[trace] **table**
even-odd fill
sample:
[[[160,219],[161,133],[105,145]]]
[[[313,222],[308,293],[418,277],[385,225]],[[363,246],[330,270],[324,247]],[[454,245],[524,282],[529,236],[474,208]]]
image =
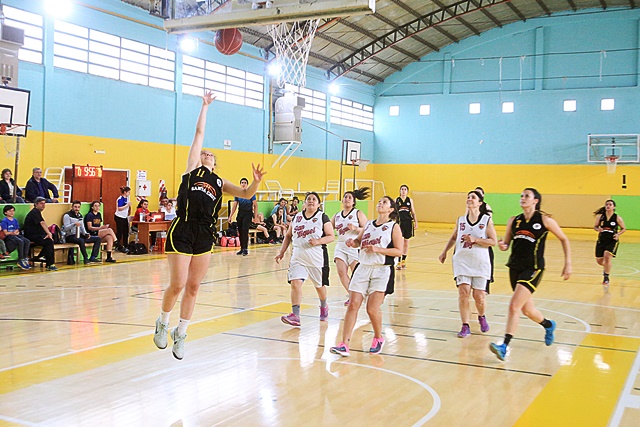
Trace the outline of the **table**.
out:
[[[168,231],[172,222],[173,221],[162,221],[148,222],[132,221],[132,226],[137,226],[138,230],[138,241],[146,246],[147,250],[150,250],[150,232],[164,231]]]

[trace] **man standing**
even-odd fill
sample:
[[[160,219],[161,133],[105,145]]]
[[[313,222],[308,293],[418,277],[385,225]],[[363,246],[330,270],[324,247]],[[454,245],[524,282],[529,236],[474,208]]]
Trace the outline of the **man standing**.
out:
[[[33,168],[32,176],[25,185],[25,198],[27,202],[35,202],[37,197],[41,197],[45,199],[46,203],[58,203],[59,194],[57,188],[45,178],[42,177],[42,169],[37,167]],[[50,194],[50,190],[53,194],[53,199]]]
[[[45,257],[46,263],[47,270],[54,271],[59,269],[55,266],[54,245],[52,235],[42,215],[42,211],[45,209],[46,201],[43,197],[36,197],[34,203],[34,207],[26,216],[24,222],[24,235],[37,246],[43,247],[37,258]]]
[[[229,218],[232,218],[236,210],[238,211],[237,219],[241,248],[237,255],[247,256],[248,254],[249,228],[257,213],[258,207],[255,195],[254,195],[249,199],[235,197],[233,207]],[[249,184],[247,177],[240,180],[240,185],[242,189],[246,189]]]

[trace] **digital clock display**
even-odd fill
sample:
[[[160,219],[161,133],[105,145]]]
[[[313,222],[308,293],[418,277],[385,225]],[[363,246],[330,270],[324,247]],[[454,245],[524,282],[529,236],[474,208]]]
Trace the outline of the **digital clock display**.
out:
[[[102,179],[102,167],[98,166],[88,166],[90,165],[83,166],[75,165],[75,178],[91,178]]]

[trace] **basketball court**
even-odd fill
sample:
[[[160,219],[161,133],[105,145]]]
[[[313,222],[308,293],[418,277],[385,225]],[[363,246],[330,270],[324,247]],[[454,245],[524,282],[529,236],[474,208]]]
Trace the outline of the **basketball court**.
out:
[[[236,257],[234,248],[217,251],[200,291],[183,361],[173,359],[170,348],[158,351],[152,341],[153,323],[158,313],[163,290],[168,282],[168,265],[162,257],[88,268],[70,268],[47,276],[27,274],[0,277],[5,349],[0,357],[2,394],[0,422],[4,425],[242,425],[248,422],[259,425],[307,424],[402,425],[637,425],[640,370],[639,300],[640,237],[624,235],[608,291],[600,283],[602,274],[593,257],[594,233],[570,232],[575,272],[568,283],[559,279],[561,250],[558,241],[550,240],[547,251],[548,268],[535,301],[542,314],[559,322],[554,346],[545,347],[542,328],[523,318],[508,359],[502,363],[488,350],[489,342],[501,340],[511,291],[506,274],[505,252],[496,255],[496,281],[487,300],[490,331],[482,335],[476,322],[471,322],[472,335],[462,340],[455,337],[460,325],[450,263],[441,266],[437,258],[451,232],[447,226],[429,225],[428,236],[423,223],[412,243],[407,269],[398,273],[396,291],[383,305],[383,327],[387,343],[380,356],[366,353],[373,335],[364,310],[360,310],[350,357],[344,358],[328,352],[340,340],[345,295],[334,269],[331,273],[329,321],[319,322],[316,291],[305,285],[301,329],[285,326],[278,317],[290,311],[285,259],[282,266],[272,261],[279,248],[265,245],[250,248],[250,257]]]
[[[623,235],[612,270],[610,287],[602,287],[602,269],[594,259],[595,231],[585,228],[564,229],[572,244],[573,274],[568,282],[560,278],[563,256],[558,240],[547,240],[545,277],[533,300],[546,318],[557,321],[555,344],[544,346],[544,330],[523,316],[509,355],[502,363],[489,350],[489,343],[502,341],[511,293],[506,265],[508,253],[495,249],[495,282],[487,299],[488,333],[481,333],[472,307],[471,336],[461,339],[456,336],[461,324],[450,259],[442,265],[437,259],[450,236],[452,224],[422,222],[411,241],[407,268],[396,272],[395,292],[382,305],[385,346],[380,355],[368,354],[373,332],[365,309],[360,310],[351,345],[351,357],[341,357],[328,351],[341,340],[346,294],[332,265],[330,277],[328,321],[319,321],[317,296],[311,285],[303,285],[302,327],[289,327],[279,319],[291,311],[287,269],[290,252],[279,265],[274,260],[280,246],[252,244],[249,256],[236,256],[236,248],[216,248],[201,288],[188,332],[184,360],[175,360],[170,349],[158,350],[152,340],[164,290],[169,284],[169,267],[165,255],[116,256],[116,265],[66,266],[53,275],[14,271],[0,275],[0,325],[4,326],[4,350],[0,355],[0,426],[241,426],[329,425],[540,426],[638,426],[640,420],[640,233],[634,229]],[[339,17],[373,14],[375,0],[269,1],[204,1],[190,2],[205,11],[190,15],[174,10],[163,26],[169,35],[218,30],[213,43],[223,55],[236,54],[243,44],[236,27],[266,26],[275,53],[267,59],[284,67],[279,86],[304,87],[309,50],[317,29]],[[275,98],[267,152],[276,158],[270,180],[301,145],[301,111],[306,103],[301,96]],[[598,162],[613,174],[618,163],[640,163],[637,135],[590,135],[587,162]],[[17,138],[8,153],[15,158],[16,175],[20,151],[20,138],[26,136],[28,113],[14,118],[12,108],[28,111],[29,94],[13,89],[0,90],[14,98],[0,109],[1,134]],[[339,172],[329,178],[339,185],[320,194],[337,194],[357,183],[356,171],[365,171],[370,161],[362,158],[359,141],[343,140]],[[374,192],[373,204],[386,192],[382,181],[368,180]],[[155,1],[157,15],[168,18],[167,2]],[[332,74],[339,77],[350,71],[336,66]],[[172,313],[171,328],[178,324],[178,308]],[[520,213],[515,203],[512,212],[497,212],[502,216]],[[354,69],[366,61],[349,58]],[[504,235],[504,227],[497,227],[498,236]],[[335,245],[329,244],[330,259]]]

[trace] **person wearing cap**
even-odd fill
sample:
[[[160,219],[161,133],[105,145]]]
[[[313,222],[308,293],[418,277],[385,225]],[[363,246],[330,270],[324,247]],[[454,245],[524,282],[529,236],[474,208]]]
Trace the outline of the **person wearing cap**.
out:
[[[42,177],[42,169],[38,167],[33,168],[32,177],[27,182],[25,188],[25,198],[27,202],[35,202],[37,197],[41,197],[45,199],[46,203],[58,203],[59,194],[56,186],[51,183],[45,178]],[[53,198],[50,194],[50,190],[53,195]]]
[[[0,229],[5,233],[4,241],[9,253],[16,249],[18,250],[18,256],[19,254],[17,265],[24,270],[29,270],[31,267],[28,258],[30,246],[30,240],[20,234],[20,228],[18,220],[14,218],[15,213],[15,209],[13,205],[5,205],[3,211],[5,218],[0,223]]]
[[[42,211],[46,208],[46,199],[39,196],[35,198],[34,207],[26,216],[23,224],[25,237],[37,246],[41,246],[42,248],[37,258],[45,257],[47,270],[54,271],[59,270],[55,265],[54,243],[52,235],[42,215]]]

